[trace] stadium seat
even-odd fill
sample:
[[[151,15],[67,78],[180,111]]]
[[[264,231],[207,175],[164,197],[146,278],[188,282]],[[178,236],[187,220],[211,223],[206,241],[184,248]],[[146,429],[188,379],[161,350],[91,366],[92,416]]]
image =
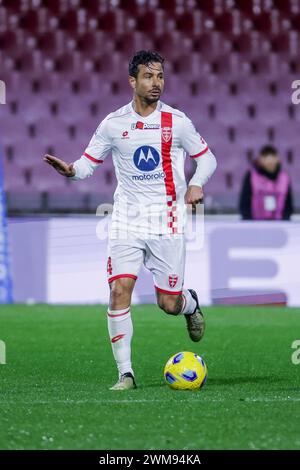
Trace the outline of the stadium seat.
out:
[[[273,0],[272,3],[273,3],[273,7],[278,10],[286,16],[289,16],[292,11],[292,5],[296,3],[292,0]]]
[[[19,12],[23,9],[26,10],[24,9],[28,8],[29,0],[2,0],[1,5],[2,3],[2,6],[9,10],[11,10],[15,12]]]
[[[37,39],[37,46],[44,54],[49,55],[54,57],[61,54],[65,51],[65,47],[66,36],[62,30],[57,30],[55,31],[47,31],[39,35]]]
[[[242,17],[240,11],[236,9],[231,9],[233,10],[223,12],[216,16],[215,19],[215,29],[224,33],[237,34],[241,33],[242,27]]]
[[[229,38],[224,36],[223,34],[218,31],[209,31],[211,32],[206,32],[198,36],[194,39],[193,44],[193,50],[200,53],[205,59],[209,59],[223,55],[221,54],[227,55],[231,52],[231,42]]]
[[[48,25],[49,17],[46,9],[41,8],[39,9],[32,9],[27,11],[21,15],[19,22],[19,27],[33,34],[46,31]]]
[[[41,5],[46,8],[47,8],[47,10],[53,14],[53,15],[58,16],[63,12],[67,10],[68,4],[68,0],[41,0]]]

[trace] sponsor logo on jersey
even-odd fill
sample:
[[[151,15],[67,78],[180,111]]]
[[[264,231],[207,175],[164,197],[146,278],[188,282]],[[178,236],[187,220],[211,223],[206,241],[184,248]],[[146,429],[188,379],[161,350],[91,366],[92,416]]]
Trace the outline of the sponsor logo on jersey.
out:
[[[148,146],[140,146],[135,152],[133,156],[133,161],[136,167],[139,171],[146,172],[155,170],[159,164],[160,160],[160,156],[158,152],[154,147]]]
[[[149,130],[158,129],[160,128],[160,124],[150,124],[144,123],[140,121],[136,121],[138,122],[132,124],[131,127],[132,130],[138,129],[143,130]]]
[[[162,136],[163,140],[167,143],[169,142],[172,136],[172,128],[170,127],[163,127],[162,130]]]
[[[169,286],[172,288],[176,286],[178,280],[178,276],[174,274],[170,275],[169,276]]]
[[[129,138],[128,135],[128,131],[124,131],[122,134],[122,138],[124,139]]]
[[[135,181],[151,181],[165,178],[165,172],[163,171],[160,172],[147,174],[136,175],[132,175],[132,180]]]

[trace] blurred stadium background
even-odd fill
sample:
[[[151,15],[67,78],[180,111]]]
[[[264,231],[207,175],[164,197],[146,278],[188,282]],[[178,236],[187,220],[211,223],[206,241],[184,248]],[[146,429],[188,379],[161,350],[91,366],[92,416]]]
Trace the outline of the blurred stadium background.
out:
[[[278,147],[285,168],[292,178],[296,211],[300,209],[299,158],[300,105],[292,104],[292,82],[300,78],[300,0],[0,0],[0,78],[6,85],[6,105],[0,105],[0,135],[4,172],[4,184],[9,220],[9,242],[11,247],[16,300],[69,301],[76,297],[84,268],[89,271],[88,263],[94,263],[90,270],[94,291],[86,290],[86,301],[98,301],[99,272],[105,270],[103,250],[94,234],[95,220],[78,218],[78,214],[94,214],[98,203],[111,202],[116,183],[111,159],[90,179],[76,184],[55,174],[41,159],[43,154],[50,153],[72,162],[79,157],[99,123],[107,114],[130,100],[131,94],[127,81],[128,58],[136,51],[143,48],[156,50],[166,57],[166,85],[162,101],[186,111],[219,159],[218,170],[205,189],[205,209],[207,214],[231,214],[237,220],[238,197],[242,176],[262,145],[269,143]],[[283,228],[282,242],[274,246],[286,248],[282,263],[291,262],[298,240],[294,229],[291,245],[290,228]],[[255,239],[262,240],[260,247],[264,250],[275,237],[269,233]],[[220,292],[230,288],[221,277],[211,290]],[[52,293],[61,291],[61,282],[68,283],[70,292],[66,298]],[[252,245],[258,226],[253,224],[248,247]],[[194,172],[193,163],[187,159],[187,178]],[[288,271],[286,267],[277,284],[281,286]],[[61,270],[70,260],[69,277]],[[209,278],[208,264],[214,261],[202,259]],[[56,279],[55,287],[49,287],[49,279]],[[31,272],[24,281],[24,267]],[[280,224],[268,224],[278,231]],[[236,237],[244,239],[245,230]],[[105,285],[102,298],[108,294]],[[106,284],[104,271],[101,284]],[[212,293],[207,303],[216,298]],[[95,249],[100,254],[96,261]],[[203,282],[203,291],[209,287]],[[78,258],[78,246],[82,262]]]
[[[0,93],[6,84],[6,104],[0,104],[0,304],[21,303],[0,306],[0,370],[1,376],[0,449],[299,449],[299,352],[295,351],[299,329],[299,311],[300,301],[299,279],[300,253],[299,214],[295,214],[291,221],[252,222],[239,220],[238,197],[242,176],[262,145],[269,143],[279,148],[283,165],[292,178],[296,212],[300,210],[299,155],[300,105],[292,104],[292,82],[300,79],[300,0],[0,0]],[[205,223],[188,238],[185,284],[197,290],[201,304],[206,306],[207,333],[199,345],[190,343],[182,318],[170,318],[153,305],[144,305],[155,301],[151,275],[142,269],[134,291],[133,314],[135,331],[133,357],[138,388],[124,397],[113,396],[107,388],[115,382],[116,374],[107,333],[106,308],[109,293],[106,278],[106,241],[107,219],[95,216],[97,204],[111,202],[116,182],[110,157],[89,180],[75,183],[60,177],[41,160],[47,152],[71,162],[80,156],[100,121],[109,113],[132,99],[127,80],[127,63],[132,53],[143,48],[154,49],[166,57],[166,86],[162,101],[186,111],[215,153],[219,163],[217,171],[205,188]],[[172,392],[163,384],[163,365],[174,352],[192,349],[203,356],[209,371],[208,383],[199,394]],[[195,169],[187,158],[187,179]],[[243,306],[231,304],[271,304],[276,306]]]

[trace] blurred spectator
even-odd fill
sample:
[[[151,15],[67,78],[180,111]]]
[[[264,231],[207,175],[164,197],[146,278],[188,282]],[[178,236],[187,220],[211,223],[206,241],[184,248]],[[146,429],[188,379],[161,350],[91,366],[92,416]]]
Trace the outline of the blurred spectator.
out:
[[[289,220],[293,212],[292,191],[290,179],[287,173],[281,167],[280,159],[277,150],[269,144],[262,148],[258,157],[249,171],[245,175],[240,195],[239,209],[243,219],[248,220]]]

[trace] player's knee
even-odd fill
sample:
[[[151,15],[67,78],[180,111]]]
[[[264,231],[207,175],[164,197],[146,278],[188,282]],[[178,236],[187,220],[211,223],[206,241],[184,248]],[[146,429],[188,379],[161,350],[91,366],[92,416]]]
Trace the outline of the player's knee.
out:
[[[110,292],[111,304],[118,305],[123,302],[128,303],[131,294],[130,290],[124,283],[120,282],[116,282],[114,281],[110,287]]]
[[[169,299],[164,298],[160,298],[158,301],[158,304],[161,309],[166,313],[170,315],[178,315],[180,312],[179,308],[178,310],[178,305],[176,299],[173,298]]]

